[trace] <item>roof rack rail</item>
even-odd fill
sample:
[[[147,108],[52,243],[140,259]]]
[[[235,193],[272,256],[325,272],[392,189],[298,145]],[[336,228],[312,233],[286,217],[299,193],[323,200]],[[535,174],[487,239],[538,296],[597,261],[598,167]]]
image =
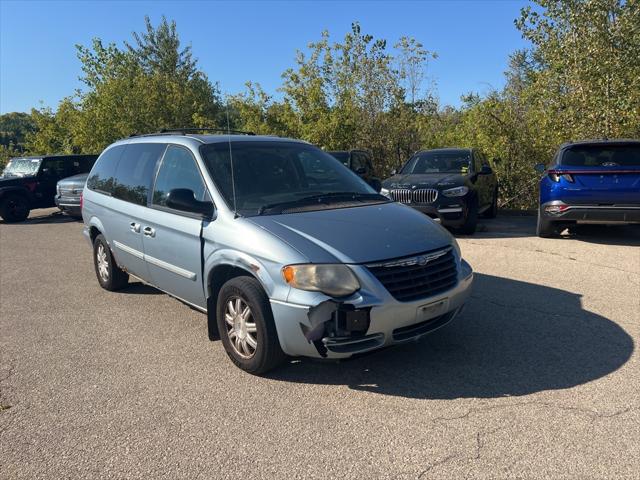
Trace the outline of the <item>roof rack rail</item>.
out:
[[[214,132],[224,134],[244,135],[255,136],[255,132],[247,131],[226,129],[214,127],[208,128],[193,128],[190,127],[186,128],[180,128],[162,129],[157,132],[142,134],[135,133],[130,135],[129,138],[136,137],[154,136],[171,135],[187,135],[193,133],[199,133]]]

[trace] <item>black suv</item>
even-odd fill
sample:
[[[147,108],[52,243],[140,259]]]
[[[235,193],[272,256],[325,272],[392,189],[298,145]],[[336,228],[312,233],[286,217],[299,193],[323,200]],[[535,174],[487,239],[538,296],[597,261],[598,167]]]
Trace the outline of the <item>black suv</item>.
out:
[[[383,181],[381,193],[394,200],[411,206],[433,218],[438,218],[442,225],[453,228],[464,234],[474,234],[476,227],[478,214],[482,214],[491,219],[497,215],[497,206],[498,186],[496,177],[485,155],[475,149],[445,148],[420,151],[414,154],[399,171],[389,178]]]
[[[331,151],[327,152],[353,171],[373,187],[376,191],[380,191],[381,183],[379,179],[375,176],[373,167],[371,154],[366,151],[360,150],[351,150],[347,151]]]
[[[48,155],[41,156],[13,158],[9,161],[0,177],[0,215],[7,223],[23,221],[27,218],[31,209],[51,207],[55,206],[56,185],[59,180],[80,173],[89,172],[98,156],[94,155]]]

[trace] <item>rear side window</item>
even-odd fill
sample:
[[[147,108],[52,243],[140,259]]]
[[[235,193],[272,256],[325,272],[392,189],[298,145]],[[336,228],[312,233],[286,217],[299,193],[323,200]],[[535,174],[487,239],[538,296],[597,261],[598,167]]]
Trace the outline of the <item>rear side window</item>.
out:
[[[113,191],[115,170],[122,154],[126,147],[121,145],[113,147],[107,150],[101,155],[91,171],[87,181],[87,187],[92,190],[111,195]]]
[[[609,144],[607,145],[583,145],[572,147],[566,150],[562,156],[561,165],[572,166],[640,166],[640,144]]]
[[[166,207],[166,203],[169,193],[173,189],[182,188],[192,190],[196,199],[202,201],[209,199],[204,182],[192,154],[185,148],[173,145],[169,145],[166,153],[163,158],[162,163],[158,171],[153,194],[153,204]]]
[[[146,144],[137,143],[127,145],[125,150],[117,166],[115,174],[115,180],[113,190],[113,197],[139,205],[146,205],[148,193],[151,186],[152,178],[156,163],[158,159],[166,148],[166,144],[154,143]]]

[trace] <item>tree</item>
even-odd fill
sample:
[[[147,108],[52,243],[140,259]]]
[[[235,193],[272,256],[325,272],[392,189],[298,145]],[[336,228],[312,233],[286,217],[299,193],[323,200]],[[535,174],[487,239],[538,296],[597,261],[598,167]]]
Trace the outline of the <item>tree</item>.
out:
[[[125,43],[125,48],[119,48],[114,44],[104,45],[100,39],[94,39],[91,47],[77,46],[78,56],[82,64],[84,90],[77,91],[75,95],[63,100],[55,113],[45,109],[35,112],[41,127],[29,143],[34,151],[60,151],[99,152],[106,146],[116,140],[137,133],[153,132],[165,128],[217,126],[222,118],[218,89],[197,66],[197,62],[192,57],[190,47],[181,49],[174,21],[170,23],[163,17],[158,27],[154,28],[146,16],[146,33],[133,35],[135,45]]]

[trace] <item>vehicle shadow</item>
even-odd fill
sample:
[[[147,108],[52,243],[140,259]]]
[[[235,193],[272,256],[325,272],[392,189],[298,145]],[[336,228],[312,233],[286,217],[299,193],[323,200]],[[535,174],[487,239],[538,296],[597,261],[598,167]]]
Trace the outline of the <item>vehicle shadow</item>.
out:
[[[138,282],[129,283],[128,285],[117,292],[120,293],[125,294],[144,295],[162,295],[165,293],[156,288],[147,284],[138,281]]]
[[[563,232],[559,239],[566,240],[574,240],[598,244],[628,246],[640,246],[640,225],[613,225],[586,224],[573,226]],[[495,219],[484,219],[480,221],[476,234],[468,236],[462,238],[502,238],[525,237],[536,237],[536,216],[512,216],[499,216]]]
[[[1,219],[0,220],[0,224],[12,226],[44,224],[79,223],[82,223],[82,219],[78,219],[64,214],[60,211],[56,209],[47,209],[43,210],[34,210],[27,219],[21,222],[12,223],[8,223]]]
[[[345,385],[352,389],[394,396],[423,399],[486,398],[525,395],[545,390],[566,389],[598,379],[616,370],[626,363],[634,349],[633,339],[618,325],[609,319],[582,309],[579,295],[563,290],[477,273],[474,292],[463,313],[453,322],[418,342],[385,350],[351,360],[338,362],[295,360],[270,375],[273,380],[314,384]]]

